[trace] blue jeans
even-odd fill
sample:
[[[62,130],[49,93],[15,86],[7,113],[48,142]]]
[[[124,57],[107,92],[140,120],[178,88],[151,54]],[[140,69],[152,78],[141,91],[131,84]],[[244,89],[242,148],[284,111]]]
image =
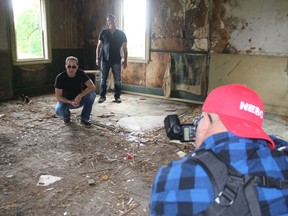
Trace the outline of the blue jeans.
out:
[[[110,62],[106,61],[101,61],[101,65],[100,72],[101,72],[100,79],[100,97],[106,98],[107,88],[107,81],[110,69],[111,67],[114,79],[114,98],[120,98],[122,86],[122,78],[121,80],[122,73],[122,69],[121,71],[122,64],[111,64]]]
[[[81,119],[87,121],[91,118],[90,117],[92,111],[92,107],[94,103],[96,97],[96,93],[95,92],[91,92],[82,98],[80,102],[80,106],[76,108],[68,104],[63,103],[58,101],[55,107],[55,111],[56,115],[61,116],[63,116],[63,118],[70,118],[71,115],[70,110],[71,109],[76,109],[83,106],[83,108],[81,114]]]

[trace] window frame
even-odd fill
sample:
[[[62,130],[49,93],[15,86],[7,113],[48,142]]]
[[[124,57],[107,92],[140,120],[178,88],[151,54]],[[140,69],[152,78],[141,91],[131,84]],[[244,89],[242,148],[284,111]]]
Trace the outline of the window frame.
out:
[[[150,33],[151,31],[149,23],[150,23],[149,14],[149,8],[150,2],[149,0],[145,0],[146,2],[146,19],[145,38],[145,51],[144,58],[138,57],[133,56],[129,55],[129,39],[127,40],[128,60],[129,62],[142,63],[148,63],[150,59]],[[117,3],[115,5],[116,16],[119,21],[118,22],[119,28],[123,30],[124,30],[124,12],[125,14],[124,7],[124,1],[126,0],[120,0],[122,1],[117,1]]]
[[[12,57],[13,65],[23,65],[42,64],[51,63],[52,61],[52,55],[50,37],[50,25],[49,12],[48,14],[49,8],[49,0],[40,0],[41,10],[42,35],[43,43],[42,42],[43,50],[43,57],[41,58],[32,58],[20,59],[18,58],[17,49],[16,35],[14,19],[13,4],[12,0],[10,2],[10,9],[11,7],[10,16],[10,25],[11,39]]]

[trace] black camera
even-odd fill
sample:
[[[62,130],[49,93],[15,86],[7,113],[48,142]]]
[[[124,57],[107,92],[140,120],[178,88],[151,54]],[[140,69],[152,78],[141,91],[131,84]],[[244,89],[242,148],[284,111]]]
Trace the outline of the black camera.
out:
[[[169,115],[165,117],[164,122],[166,134],[169,139],[174,140],[179,140],[182,142],[191,142],[195,141],[196,136],[196,132],[197,126],[201,118],[200,117],[196,117],[193,121],[192,124],[180,124],[180,121],[178,115],[174,114],[175,115]]]

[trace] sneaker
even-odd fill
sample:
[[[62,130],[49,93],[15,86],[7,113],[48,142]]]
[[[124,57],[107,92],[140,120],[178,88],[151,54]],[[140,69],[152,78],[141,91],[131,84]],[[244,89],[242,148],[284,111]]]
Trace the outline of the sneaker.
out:
[[[66,124],[70,123],[71,119],[69,118],[63,118],[63,122]]]
[[[98,103],[102,103],[107,99],[104,97],[100,97],[98,101]]]
[[[121,103],[121,99],[119,98],[114,98],[116,99],[112,101],[116,103]]]
[[[82,124],[87,127],[91,127],[92,123],[90,121],[84,120],[82,118],[81,123]]]

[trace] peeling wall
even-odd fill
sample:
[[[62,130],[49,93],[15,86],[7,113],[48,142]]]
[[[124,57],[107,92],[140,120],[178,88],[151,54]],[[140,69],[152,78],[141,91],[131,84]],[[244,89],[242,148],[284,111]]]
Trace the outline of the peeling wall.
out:
[[[204,95],[207,89],[207,82],[195,82],[188,85],[179,83],[176,84],[174,79],[182,77],[183,73],[189,73],[189,67],[183,66],[183,64],[175,64],[175,60],[171,62],[171,67],[169,61],[173,56],[178,55],[184,56],[187,54],[197,57],[200,52],[207,57],[203,59],[208,60],[208,56],[209,16],[208,3],[204,0],[193,0],[195,1],[181,0],[157,0],[153,1],[150,1],[151,33],[151,57],[147,67],[139,67],[140,64],[130,63],[127,69],[123,73],[123,82],[129,84],[135,84],[135,70],[133,74],[134,65],[139,65],[135,68],[142,68],[147,70],[143,73],[137,70],[137,74],[140,74],[139,79],[144,82],[137,81],[147,87],[161,88],[164,84],[164,78],[166,70],[168,67],[173,69],[168,76],[171,78],[171,90],[182,91],[196,95]],[[194,74],[201,74],[201,78],[205,78],[207,73],[206,68],[207,61],[205,63],[205,67],[197,67],[197,63],[190,61],[190,68],[194,68]],[[129,51],[129,40],[128,42],[128,53]]]
[[[215,53],[210,56],[209,81],[209,92],[216,87],[222,85],[232,83],[242,83],[252,88],[260,94],[265,105],[265,111],[286,115],[288,114],[288,65],[288,5],[288,1],[284,0],[271,1],[269,0],[240,0],[242,1],[232,0],[220,1],[214,0],[215,8],[213,11],[213,32],[211,52]]]
[[[282,0],[273,1],[269,0],[255,0],[251,1],[245,0],[246,1],[232,0],[225,0],[222,6],[223,10],[222,20],[224,25],[222,29],[227,29],[230,33],[230,38],[227,45],[226,53],[250,54],[261,55],[273,55],[286,56],[288,53],[288,29],[287,19],[288,21],[288,0]]]
[[[163,84],[163,80],[165,72],[167,65],[169,62],[170,54],[168,53],[163,52],[163,53],[156,52],[151,54],[151,61],[148,65],[147,68],[146,77],[147,77],[146,81],[146,85],[149,87],[156,87],[161,88]]]
[[[209,26],[208,17],[208,6],[204,0],[196,1],[190,1],[186,0],[182,1],[168,0],[157,0],[155,1],[151,1],[151,15],[152,19],[151,28],[151,49],[158,49],[162,50],[185,51],[208,51],[208,41],[207,43]]]

